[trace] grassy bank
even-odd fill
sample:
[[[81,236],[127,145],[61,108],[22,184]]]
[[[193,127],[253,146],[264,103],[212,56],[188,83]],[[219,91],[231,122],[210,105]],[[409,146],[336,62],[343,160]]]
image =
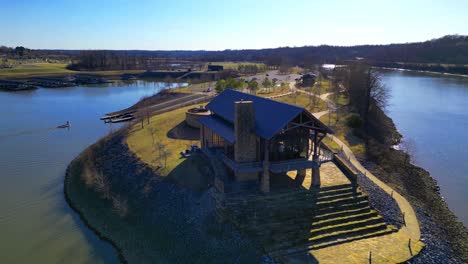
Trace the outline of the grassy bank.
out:
[[[67,200],[87,224],[102,238],[110,242],[117,248],[123,262],[138,263],[233,263],[237,260],[242,263],[251,262],[260,263],[262,253],[256,246],[228,224],[220,224],[215,221],[214,207],[208,187],[212,184],[209,161],[200,155],[184,160],[166,177],[159,176],[155,170],[140,160],[128,147],[124,140],[128,132],[124,129],[101,140],[87,149],[71,163],[67,171],[65,189]],[[199,184],[197,188],[192,188],[191,181],[184,185],[174,184],[176,181],[185,182],[194,179],[204,179],[204,184]]]

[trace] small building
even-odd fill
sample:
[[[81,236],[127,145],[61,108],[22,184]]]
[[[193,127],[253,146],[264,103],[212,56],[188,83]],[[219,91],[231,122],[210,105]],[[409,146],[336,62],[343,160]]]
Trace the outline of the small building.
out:
[[[208,71],[223,71],[224,69],[225,68],[221,65],[208,65]]]
[[[228,88],[206,105],[206,109],[210,110],[212,114],[198,118],[201,125],[201,146],[205,153],[210,153],[222,160],[229,172],[229,176],[225,179],[221,179],[223,186],[238,182],[244,182],[259,183],[262,192],[270,192],[270,173],[279,174],[294,170],[304,174],[306,169],[312,169],[313,185],[320,185],[319,165],[320,167],[318,146],[327,133],[333,133],[330,129],[305,109],[300,107],[229,89]]]
[[[300,77],[298,81],[300,86],[305,87],[309,87],[314,86],[317,75],[316,75],[312,73],[305,73]]]

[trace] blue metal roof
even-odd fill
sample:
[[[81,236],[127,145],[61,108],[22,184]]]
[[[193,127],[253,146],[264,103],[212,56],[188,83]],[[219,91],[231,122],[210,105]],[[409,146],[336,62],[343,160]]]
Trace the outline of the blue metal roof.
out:
[[[259,136],[265,139],[270,139],[275,135],[297,116],[301,113],[306,110],[300,107],[245,93],[229,89],[226,89],[209,103],[205,107],[213,112],[218,116],[232,124],[234,123],[234,102],[243,100],[244,101],[252,101],[254,106],[255,116],[255,133]]]
[[[208,116],[203,116],[198,119],[200,123],[204,125],[212,130],[217,134],[222,137],[226,140],[231,143],[231,144],[235,142],[234,129],[232,125],[225,121],[212,115]]]

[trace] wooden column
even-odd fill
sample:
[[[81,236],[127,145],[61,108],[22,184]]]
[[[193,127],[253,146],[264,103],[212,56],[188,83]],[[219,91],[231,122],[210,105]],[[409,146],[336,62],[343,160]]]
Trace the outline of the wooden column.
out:
[[[313,160],[316,160],[318,157],[318,140],[317,131],[314,131],[314,143],[313,156]]]
[[[318,143],[319,145],[318,136],[318,132],[316,131],[314,131],[314,143],[313,158],[313,162],[314,160],[316,164],[312,169],[312,185],[316,187],[320,186],[321,183],[320,178],[320,165],[318,149]]]
[[[270,183],[269,164],[269,140],[265,140],[264,152],[263,171],[263,175],[261,181],[261,190],[263,193],[267,193],[270,192]]]

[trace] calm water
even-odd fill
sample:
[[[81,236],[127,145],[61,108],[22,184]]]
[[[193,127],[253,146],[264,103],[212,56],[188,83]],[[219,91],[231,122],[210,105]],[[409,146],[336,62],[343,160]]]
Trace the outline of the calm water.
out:
[[[152,95],[165,86],[160,83],[138,81],[130,83],[116,83],[109,85],[90,86],[59,89],[40,89],[33,91],[17,92],[13,93],[0,91],[0,111],[2,118],[0,128],[0,263],[118,263],[117,255],[111,246],[101,241],[89,230],[84,225],[64,200],[63,191],[64,172],[69,162],[85,148],[113,129],[119,128],[115,125],[105,124],[98,118],[105,113],[130,106],[144,96]],[[71,123],[72,129],[54,129],[58,125],[65,123],[68,119]]]
[[[449,206],[465,225],[468,226],[468,87],[468,78],[412,72],[384,71],[383,80],[392,90],[391,106],[387,109],[398,129],[414,148],[415,163],[428,170],[437,181],[441,189],[441,193]]]

